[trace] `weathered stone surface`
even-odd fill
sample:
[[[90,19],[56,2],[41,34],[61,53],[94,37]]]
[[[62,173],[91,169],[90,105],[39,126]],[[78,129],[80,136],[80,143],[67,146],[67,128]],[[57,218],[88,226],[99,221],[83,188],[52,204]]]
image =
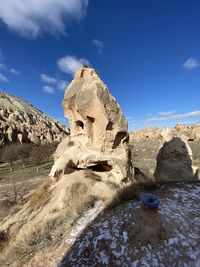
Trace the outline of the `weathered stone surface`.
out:
[[[137,141],[143,139],[150,139],[161,138],[161,132],[159,128],[155,127],[149,127],[151,128],[147,128],[134,131],[130,133],[130,139],[135,140],[133,141]]]
[[[1,147],[8,143],[20,142],[21,143],[31,142],[35,143],[46,142],[60,141],[69,134],[69,129],[65,126],[47,116],[37,109],[25,101],[19,98],[10,95],[6,93],[0,92],[0,147]]]
[[[62,141],[54,155],[55,163],[51,170],[50,177],[58,178],[65,174],[78,169],[90,169],[95,173],[100,175],[102,180],[120,184],[120,183],[132,181],[133,177],[132,175],[131,160],[129,144],[129,136],[127,128],[127,122],[116,100],[110,93],[107,87],[100,79],[97,73],[93,68],[81,67],[76,73],[74,79],[65,92],[63,103],[64,112],[70,123],[71,129],[71,136]]]
[[[161,149],[160,149],[159,153],[157,157],[157,164],[155,172],[155,178],[157,182],[168,182],[189,181],[194,179],[198,179],[198,169],[193,166],[192,165],[192,152],[189,146],[186,142],[182,140],[178,137],[174,137],[169,142],[165,142]]]

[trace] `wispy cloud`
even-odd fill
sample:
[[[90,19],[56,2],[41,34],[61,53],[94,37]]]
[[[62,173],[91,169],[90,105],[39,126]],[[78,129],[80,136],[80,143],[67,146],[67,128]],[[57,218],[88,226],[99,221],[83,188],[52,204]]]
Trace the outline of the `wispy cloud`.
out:
[[[1,73],[0,74],[0,81],[7,82],[9,82],[8,78],[6,76]]]
[[[99,53],[101,54],[103,52],[104,44],[103,42],[96,39],[93,40],[93,45],[97,48]]]
[[[46,74],[40,74],[40,77],[42,81],[48,83],[49,84],[53,84],[57,83],[57,79],[53,77],[51,77]]]
[[[15,69],[16,68],[10,68],[10,69],[5,65],[7,64],[4,64],[5,59],[5,55],[4,57],[1,47],[0,49],[0,69],[4,71],[5,72],[9,72],[13,74],[18,74],[22,73],[20,71]]]
[[[45,93],[54,94],[54,88],[50,86],[45,85],[44,87],[43,85],[43,90]]]
[[[200,63],[197,59],[193,58],[189,58],[184,62],[183,66],[185,69],[190,70],[200,67]]]
[[[166,116],[168,115],[164,116],[157,116],[146,119],[145,122],[151,123],[154,122],[158,122],[174,120],[182,120],[187,119],[200,118],[200,111],[196,110],[198,111],[187,112],[189,113],[177,114],[173,114]]]
[[[168,116],[173,114],[174,112],[175,114],[175,110],[173,110],[169,111],[160,112],[157,114],[164,116]]]
[[[64,57],[59,59],[57,63],[59,69],[64,72],[67,73],[71,74],[73,75],[78,68],[84,64],[89,65],[89,61],[87,59],[81,58],[79,59],[75,56],[71,56],[67,55]]]
[[[0,1],[0,20],[2,20],[4,24],[6,24],[8,28],[19,33],[22,37],[34,38],[44,32],[48,32],[52,34],[65,34],[66,27],[68,23],[72,20],[80,21],[86,14],[88,4],[88,0],[34,0],[30,1],[20,0],[8,0],[4,1]]]
[[[68,81],[60,80],[59,80],[57,84],[57,88],[60,90],[65,90],[69,84],[69,82]]]
[[[48,84],[53,85],[58,89],[61,90],[65,90],[66,88],[69,84],[69,82],[65,80],[61,80],[54,77],[50,76],[46,74],[40,74],[41,81]],[[49,88],[49,86],[45,85],[47,86],[47,91]],[[44,86],[43,89],[44,91]]]
[[[10,71],[11,73],[17,75],[21,73],[20,71],[13,68],[11,68]]]

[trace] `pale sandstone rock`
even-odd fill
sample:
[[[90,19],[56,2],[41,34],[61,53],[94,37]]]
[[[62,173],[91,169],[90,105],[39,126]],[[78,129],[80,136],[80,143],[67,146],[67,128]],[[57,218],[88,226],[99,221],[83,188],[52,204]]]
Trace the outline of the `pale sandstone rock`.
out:
[[[19,141],[20,144],[24,143],[23,142],[23,135],[21,133],[17,135],[17,137]]]
[[[15,97],[3,92],[0,92],[0,147],[1,147],[9,143],[13,143],[18,142],[23,143],[30,142],[39,143],[41,139],[42,143],[50,143],[56,141],[60,141],[64,138],[69,134],[69,129],[65,126],[47,116],[37,109],[25,101],[19,98]]]
[[[147,128],[134,131],[130,133],[130,137],[133,141],[134,140],[148,139],[161,138],[161,132],[159,128],[155,127],[149,127],[151,128]]]
[[[164,142],[169,142],[167,141],[171,140],[172,136],[171,131],[168,127],[164,127],[161,131],[160,136],[161,134],[161,137]]]
[[[189,146],[186,142],[182,140],[178,137],[174,137],[171,141],[164,143],[163,147],[161,148],[157,157],[157,164],[155,172],[155,178],[157,182],[176,182],[185,180],[188,181],[196,179],[198,179],[198,170],[193,166],[192,165],[192,152]]]
[[[127,122],[116,100],[110,93],[107,87],[100,79],[97,73],[94,69],[86,67],[81,67],[76,73],[74,79],[65,92],[63,103],[64,112],[70,123],[71,129],[71,136],[64,139],[57,149],[54,156],[55,163],[51,171],[50,176],[56,179],[66,174],[78,169],[90,169],[95,173],[100,175],[102,180],[120,184],[124,182],[129,182],[133,180],[129,142],[129,137],[127,127]]]
[[[28,135],[29,140],[33,143],[38,144],[40,144],[40,140],[38,136],[37,136],[35,132],[30,132]]]

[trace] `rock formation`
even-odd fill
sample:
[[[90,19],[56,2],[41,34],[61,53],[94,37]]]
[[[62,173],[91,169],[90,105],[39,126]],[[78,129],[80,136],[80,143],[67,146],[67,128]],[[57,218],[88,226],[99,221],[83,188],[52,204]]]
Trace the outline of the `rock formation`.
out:
[[[76,73],[74,79],[66,90],[62,105],[64,109],[65,115],[69,120],[71,128],[71,135],[67,137],[61,142],[56,151],[54,157],[55,162],[49,175],[55,179],[58,179],[64,175],[72,172],[76,170],[84,169],[93,173],[94,177],[99,177],[100,180],[107,181],[112,183],[119,184],[132,181],[133,177],[132,175],[131,156],[129,145],[129,136],[127,128],[127,122],[116,100],[111,94],[106,86],[100,79],[97,73],[94,69],[86,67],[81,67]]]
[[[138,141],[144,139],[148,139],[152,140],[154,139],[158,139],[165,142],[165,141],[169,141],[172,137],[180,137],[180,138],[185,140],[186,141],[196,141],[200,140],[200,123],[190,124],[192,125],[186,125],[178,123],[174,126],[175,127],[171,129],[167,127],[161,128],[153,127],[137,130],[130,133],[130,138],[134,141]]]
[[[157,164],[155,172],[155,178],[156,182],[170,182],[189,181],[193,180],[198,179],[199,171],[199,169],[193,166],[192,165],[192,152],[189,146],[186,142],[182,140],[178,137],[174,137],[171,141],[167,142],[165,142],[162,148],[161,148],[157,157]]]
[[[69,129],[65,126],[47,116],[39,110],[34,107],[28,103],[21,99],[10,95],[6,93],[0,92],[0,147],[8,143],[13,143],[17,142],[22,143],[30,142],[37,143],[41,143],[57,141],[59,142],[65,137],[69,134]]]

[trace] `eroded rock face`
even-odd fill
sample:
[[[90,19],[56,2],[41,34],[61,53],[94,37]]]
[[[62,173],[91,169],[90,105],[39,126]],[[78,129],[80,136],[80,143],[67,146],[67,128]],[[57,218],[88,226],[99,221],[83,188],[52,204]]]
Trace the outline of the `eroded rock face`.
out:
[[[159,153],[157,157],[157,164],[155,172],[155,178],[157,182],[169,182],[188,181],[196,179],[198,179],[199,172],[198,169],[193,166],[192,165],[192,152],[188,144],[184,141],[178,137],[174,137],[169,142],[165,142],[161,149],[160,149]]]
[[[0,92],[0,148],[6,144],[18,142],[22,144],[22,143],[31,142],[35,143],[48,142],[60,141],[69,134],[69,129],[65,126],[42,113],[41,111],[33,107],[32,105],[21,99],[10,95],[6,93]]]
[[[100,79],[97,73],[94,69],[86,67],[81,67],[76,73],[74,79],[65,92],[63,103],[64,112],[70,123],[71,129],[71,135],[62,141],[55,153],[55,163],[51,171],[50,176],[57,178],[78,169],[88,169],[100,176],[103,181],[107,181],[119,184],[124,182],[128,182],[132,180],[131,158],[129,144],[129,137],[127,127],[127,122],[116,100],[110,93],[107,87]]]

